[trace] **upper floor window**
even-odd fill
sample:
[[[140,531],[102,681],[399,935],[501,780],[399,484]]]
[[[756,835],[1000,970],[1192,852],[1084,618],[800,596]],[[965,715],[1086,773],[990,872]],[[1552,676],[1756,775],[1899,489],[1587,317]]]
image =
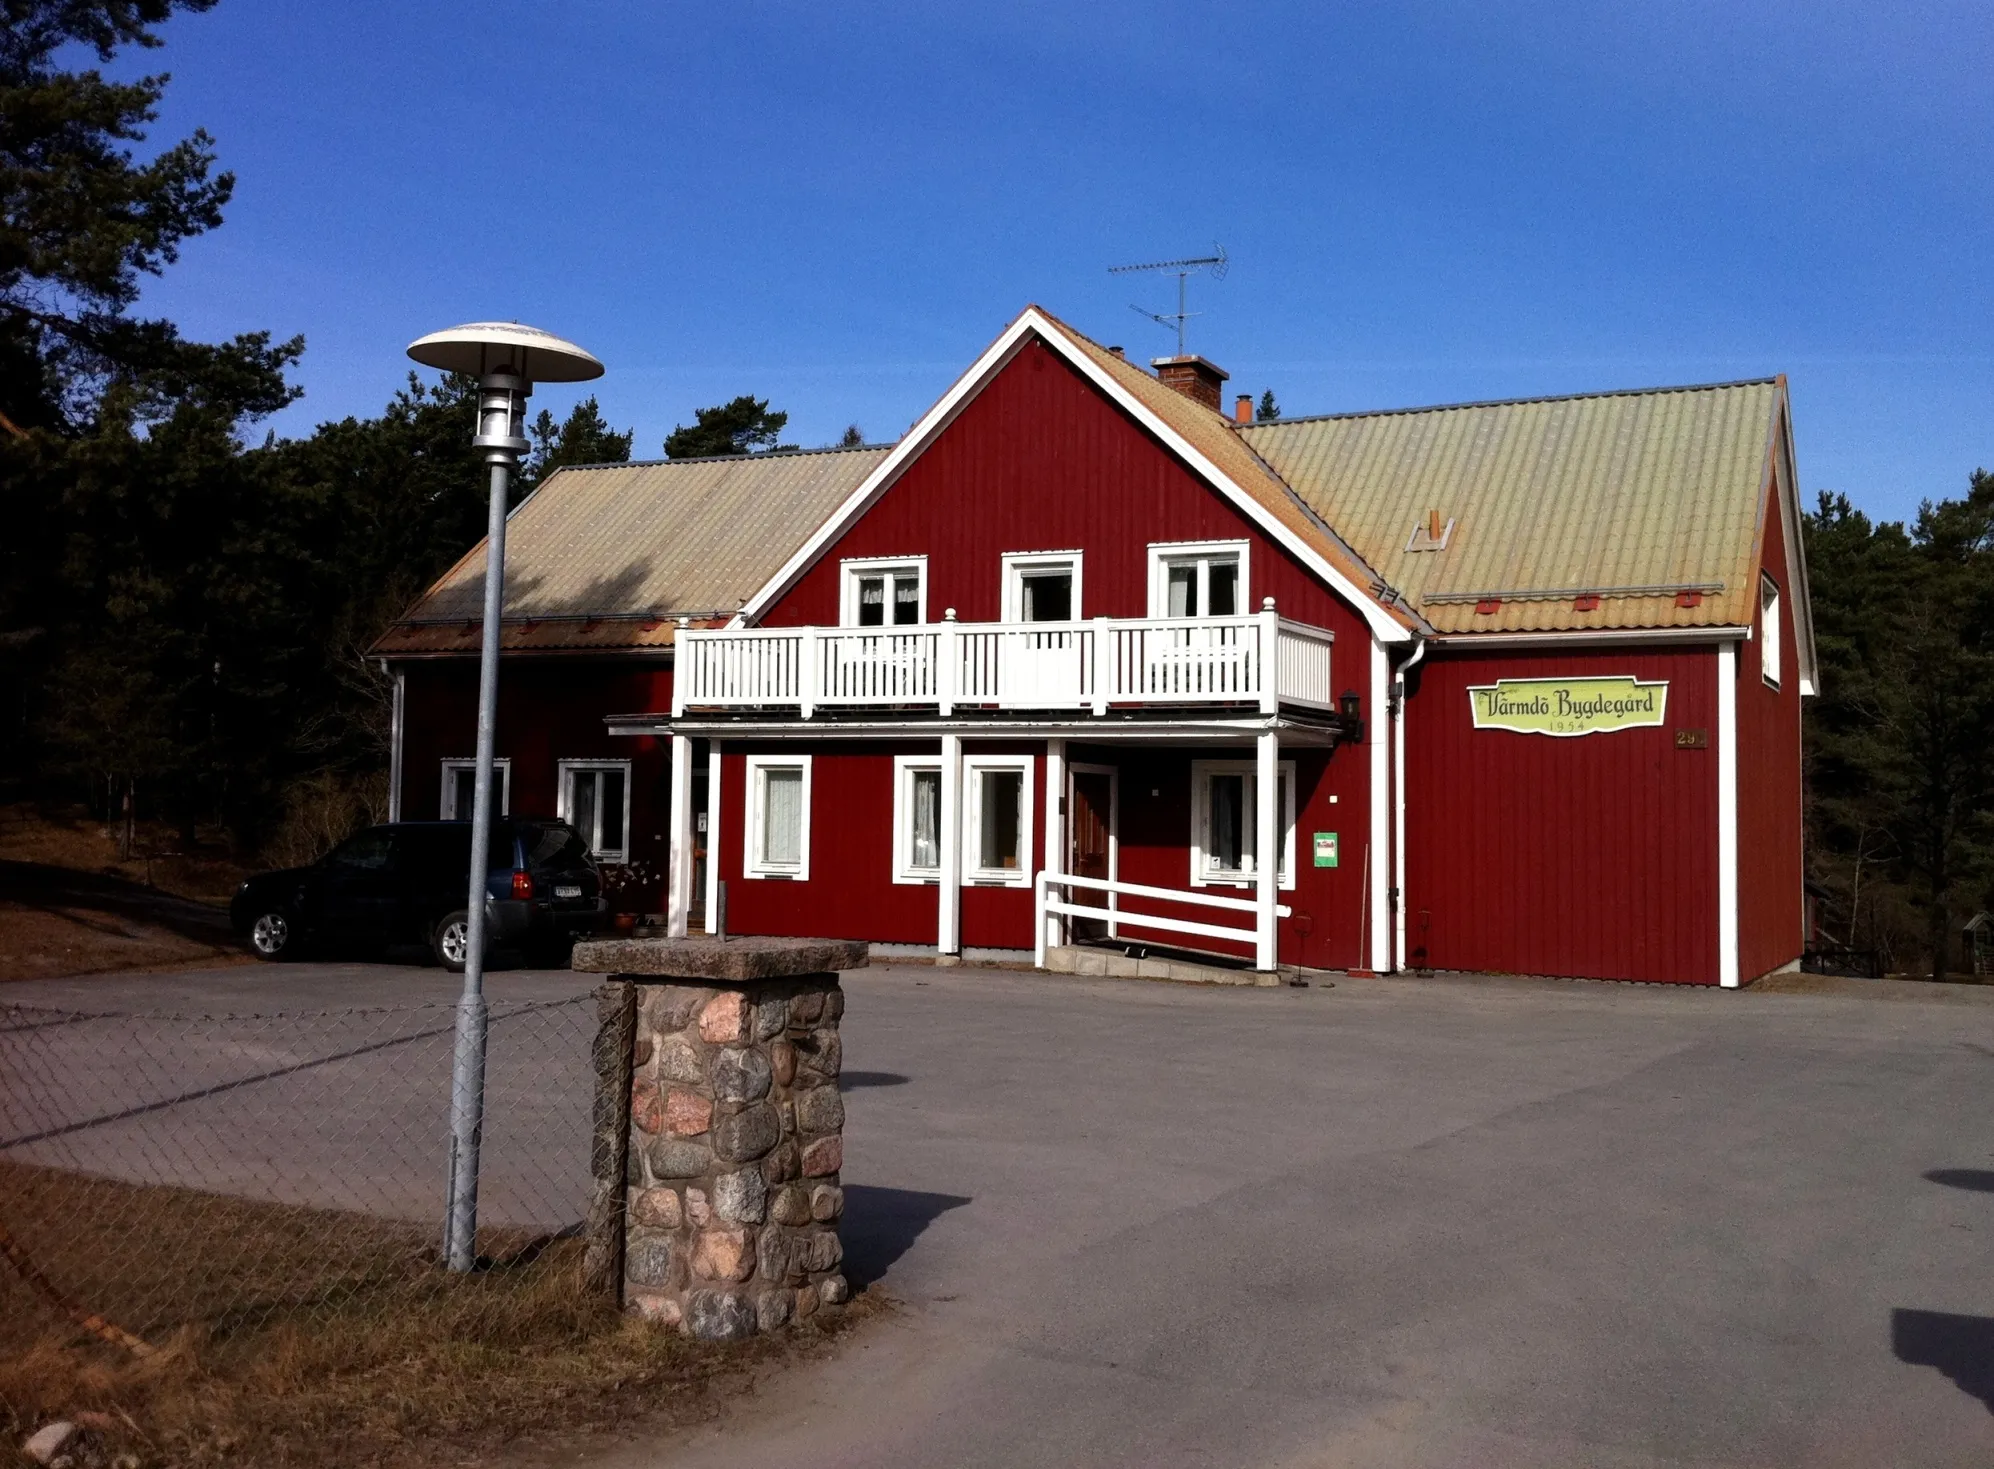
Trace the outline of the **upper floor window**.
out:
[[[560,761],[559,816],[575,830],[597,859],[610,863],[628,862],[630,764],[626,761]]]
[[[1762,677],[1767,684],[1775,688],[1779,686],[1781,675],[1781,635],[1780,588],[1770,575],[1762,573],[1760,589],[1760,630]]]
[[[926,557],[855,560],[843,562],[840,622],[845,627],[873,627],[911,625],[926,622],[925,584]]]
[[[1003,619],[1008,622],[1066,622],[1081,618],[1081,552],[1007,553],[1002,557],[1004,582],[1002,592]]]
[[[475,782],[475,759],[446,759],[441,762],[442,775],[439,814],[442,820],[471,820],[474,812]],[[497,814],[503,816],[509,814],[510,758],[500,757],[493,761],[493,789]]]
[[[1248,548],[1245,540],[1150,545],[1150,615],[1154,617],[1234,616],[1249,607],[1247,580]]]

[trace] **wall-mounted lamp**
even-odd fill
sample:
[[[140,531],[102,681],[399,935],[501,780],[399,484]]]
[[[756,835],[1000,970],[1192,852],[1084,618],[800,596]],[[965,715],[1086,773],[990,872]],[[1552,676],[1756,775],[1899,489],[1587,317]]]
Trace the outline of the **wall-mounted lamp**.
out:
[[[1342,694],[1338,701],[1339,712],[1345,724],[1348,738],[1356,742],[1361,742],[1363,738],[1362,707],[1361,695],[1352,688]]]

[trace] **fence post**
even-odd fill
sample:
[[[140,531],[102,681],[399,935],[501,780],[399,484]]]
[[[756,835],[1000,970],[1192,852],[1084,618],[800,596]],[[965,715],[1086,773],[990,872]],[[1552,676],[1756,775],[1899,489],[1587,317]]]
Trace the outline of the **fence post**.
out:
[[[593,1054],[595,1086],[591,1156],[593,1188],[587,1222],[583,1268],[585,1293],[621,1304],[629,1114],[636,1004],[636,984],[612,980],[599,985],[596,994],[598,1025]]]

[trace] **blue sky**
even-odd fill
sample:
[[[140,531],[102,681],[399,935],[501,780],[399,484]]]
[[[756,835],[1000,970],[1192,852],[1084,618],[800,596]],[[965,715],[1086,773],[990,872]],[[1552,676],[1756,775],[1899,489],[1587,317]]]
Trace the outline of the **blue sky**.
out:
[[[224,0],[214,12],[171,21],[165,49],[134,64],[175,74],[157,137],[208,127],[239,184],[227,221],[149,290],[147,305],[205,337],[258,328],[306,335],[305,399],[276,422],[282,433],[380,407],[402,378],[407,340],[464,319],[515,317],[575,338],[610,366],[594,392],[647,458],[694,408],[750,391],[790,411],[792,440],[821,445],[856,421],[874,441],[896,437],[1029,300],[1146,359],[1173,340],[1128,307],[1169,308],[1173,282],[1108,275],[1109,265],[1227,248],[1234,263],[1224,282],[1194,281],[1191,345],[1294,414],[1790,374],[1804,493],[1840,488],[1872,513],[1900,517],[1994,462],[1994,11],[1982,0],[1947,3],[1569,3],[893,5],[615,3],[291,6]],[[537,400],[560,411],[577,395],[548,387]]]

